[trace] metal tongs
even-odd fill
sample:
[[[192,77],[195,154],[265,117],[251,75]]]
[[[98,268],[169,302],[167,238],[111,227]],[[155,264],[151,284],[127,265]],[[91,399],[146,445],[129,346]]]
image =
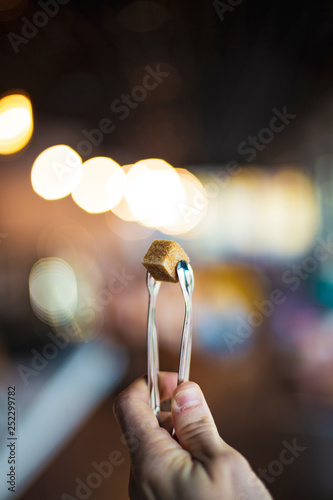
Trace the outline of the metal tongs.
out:
[[[158,384],[159,363],[158,344],[156,321],[156,298],[160,288],[161,282],[154,279],[148,271],[147,273],[147,286],[149,294],[148,320],[147,329],[147,366],[149,403],[155,414],[158,417],[160,410],[160,398]],[[194,277],[192,268],[190,264],[182,259],[177,266],[177,273],[185,303],[185,313],[181,343],[179,364],[178,377],[178,385],[183,382],[189,380],[192,340],[192,296],[194,285]]]

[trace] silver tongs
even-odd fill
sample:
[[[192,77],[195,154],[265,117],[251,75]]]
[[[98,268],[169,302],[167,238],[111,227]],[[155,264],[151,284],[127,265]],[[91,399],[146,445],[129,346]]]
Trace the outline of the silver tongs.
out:
[[[160,398],[158,384],[159,363],[158,344],[156,321],[156,298],[160,288],[161,282],[154,279],[148,271],[147,273],[147,286],[149,294],[148,320],[147,329],[147,366],[149,403],[155,414],[158,417],[160,410]],[[185,303],[185,313],[181,343],[179,364],[178,377],[178,385],[183,382],[189,380],[192,340],[192,296],[194,285],[194,277],[192,268],[190,264],[182,259],[177,266],[177,273]]]

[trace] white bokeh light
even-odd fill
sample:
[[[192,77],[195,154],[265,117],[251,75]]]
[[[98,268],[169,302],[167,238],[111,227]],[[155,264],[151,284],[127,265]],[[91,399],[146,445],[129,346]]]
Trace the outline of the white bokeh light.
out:
[[[65,145],[57,145],[49,148],[44,151],[38,156],[33,165],[31,173],[31,180],[34,191],[40,196],[48,200],[60,199],[70,194],[76,187],[80,181],[82,174],[82,159],[73,149]]]
[[[149,227],[158,227],[172,224],[177,218],[180,204],[185,203],[186,195],[178,174],[172,166],[162,160],[156,159],[150,159],[148,160],[143,160],[135,164],[129,172],[127,177],[128,183],[126,193],[126,199],[131,212],[141,223]]]
[[[46,323],[55,326],[61,325],[65,324],[72,319],[77,307],[78,300],[77,281],[75,273],[68,263],[61,259],[53,257],[49,258],[41,259],[35,263],[31,270],[29,277],[29,288],[31,305],[37,317]]]
[[[89,213],[102,213],[108,211],[120,201],[124,195],[126,186],[126,176],[120,165],[108,157],[96,157],[86,161],[83,165],[82,176],[78,186],[72,193],[72,197],[76,204]]]

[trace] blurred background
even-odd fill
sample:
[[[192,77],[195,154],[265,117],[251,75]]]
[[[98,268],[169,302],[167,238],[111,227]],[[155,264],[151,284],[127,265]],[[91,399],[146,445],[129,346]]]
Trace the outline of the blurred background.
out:
[[[333,498],[333,217],[333,1],[266,2],[234,0],[201,2],[154,0],[145,1],[7,0],[0,1],[0,168],[1,172],[0,299],[0,497],[26,500],[82,498],[126,500],[130,461],[111,408],[115,395],[146,370],[146,328],[148,297],[142,258],[154,238],[177,240],[190,257],[195,276],[194,307],[194,338],[191,378],[201,385],[224,440],[244,454],[276,499],[328,500]],[[157,315],[161,369],[177,372],[184,308],[180,287],[163,283],[157,302]],[[8,490],[8,387],[15,387],[16,417],[16,494]]]

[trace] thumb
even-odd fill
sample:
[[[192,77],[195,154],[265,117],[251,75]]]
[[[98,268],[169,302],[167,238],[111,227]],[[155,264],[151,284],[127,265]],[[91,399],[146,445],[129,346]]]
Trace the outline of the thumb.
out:
[[[206,402],[200,387],[194,382],[184,382],[175,389],[172,399],[172,406],[171,404],[173,423],[177,438],[181,446],[190,453],[193,458],[203,462],[209,461],[223,451],[227,446],[219,435],[214,421],[209,408]]]

